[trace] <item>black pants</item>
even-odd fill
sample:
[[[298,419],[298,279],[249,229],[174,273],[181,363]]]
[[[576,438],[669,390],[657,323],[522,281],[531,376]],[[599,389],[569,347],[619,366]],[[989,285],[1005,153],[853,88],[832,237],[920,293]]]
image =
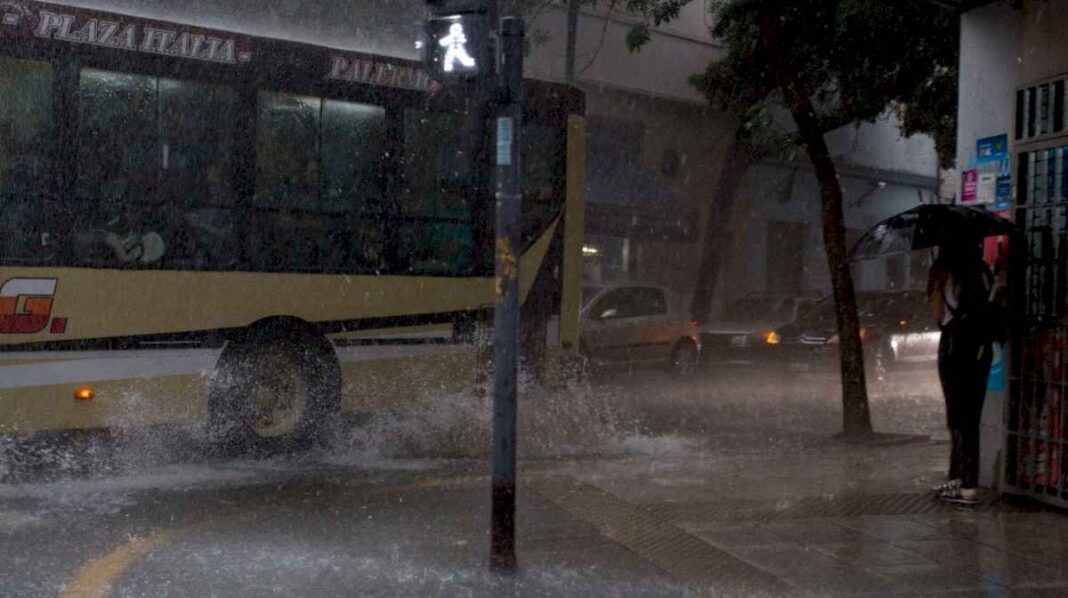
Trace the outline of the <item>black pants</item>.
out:
[[[983,338],[982,331],[963,326],[951,326],[942,331],[938,359],[938,369],[946,405],[947,423],[951,437],[951,452],[949,472],[949,479],[960,479],[963,488],[974,488],[978,486],[980,443],[979,438],[981,417],[992,355],[992,345]]]

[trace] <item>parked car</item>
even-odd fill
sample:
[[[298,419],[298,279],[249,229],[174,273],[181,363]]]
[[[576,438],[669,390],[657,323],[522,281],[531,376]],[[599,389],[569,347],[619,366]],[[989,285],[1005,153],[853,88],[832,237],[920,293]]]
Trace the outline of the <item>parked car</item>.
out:
[[[613,367],[635,368],[650,365],[664,365],[683,375],[695,373],[699,360],[700,346],[696,323],[689,317],[687,305],[681,296],[659,286],[629,283],[603,287],[585,287],[580,329],[580,349],[595,370]]]
[[[792,321],[823,297],[813,294],[806,295],[786,293],[761,293],[747,295],[731,303],[709,322],[701,327],[700,334],[703,361],[712,364],[728,364],[737,365],[753,363],[770,333],[777,328]]]
[[[856,295],[866,367],[870,374],[880,377],[891,371],[910,365],[936,364],[940,332],[932,320],[924,293],[916,291],[891,291],[887,292],[861,292]],[[833,297],[818,303],[794,321],[777,329],[765,339],[765,355],[795,370],[806,370],[824,367],[835,367],[838,363],[838,344],[837,325]]]

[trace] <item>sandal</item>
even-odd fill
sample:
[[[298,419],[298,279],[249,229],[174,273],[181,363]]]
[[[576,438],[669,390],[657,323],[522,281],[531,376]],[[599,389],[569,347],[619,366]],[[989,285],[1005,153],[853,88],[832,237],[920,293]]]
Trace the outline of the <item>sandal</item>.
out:
[[[948,489],[938,495],[938,499],[944,502],[966,505],[974,505],[978,503],[978,494],[973,498],[968,498],[963,495],[962,489],[959,485]]]

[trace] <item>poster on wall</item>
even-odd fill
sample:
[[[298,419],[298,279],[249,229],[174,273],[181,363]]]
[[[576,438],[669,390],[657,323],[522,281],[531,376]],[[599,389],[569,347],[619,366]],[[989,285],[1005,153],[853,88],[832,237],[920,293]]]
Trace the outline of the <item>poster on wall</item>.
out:
[[[978,175],[976,198],[975,203],[980,204],[993,204],[995,200],[996,184],[997,174],[993,172],[980,172]]]
[[[979,174],[978,169],[974,168],[962,171],[962,184],[961,203],[968,204],[972,204],[976,203],[978,192],[978,182]]]
[[[1008,156],[1008,138],[1006,134],[1002,134],[994,136],[978,139],[976,143],[976,160],[977,164],[1000,163]]]
[[[987,206],[994,210],[1011,209],[1012,189],[1010,158],[1007,134],[1000,134],[977,139],[975,153],[969,163],[969,168],[962,172],[962,181],[960,203]]]
[[[1011,175],[1006,173],[997,175],[994,202],[992,209],[998,211],[1008,210],[1012,208],[1012,188]]]

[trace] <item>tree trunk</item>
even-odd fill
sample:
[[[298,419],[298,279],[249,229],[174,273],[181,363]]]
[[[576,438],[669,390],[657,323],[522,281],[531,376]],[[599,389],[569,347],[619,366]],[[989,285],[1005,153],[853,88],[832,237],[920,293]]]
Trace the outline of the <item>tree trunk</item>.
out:
[[[690,310],[692,317],[702,324],[707,322],[716,285],[722,268],[723,258],[730,244],[730,236],[737,227],[732,227],[730,220],[733,210],[733,204],[738,188],[748,169],[756,160],[754,156],[736,136],[729,150],[720,174],[719,180],[711,198],[702,245],[702,251],[695,289]]]
[[[834,164],[824,139],[824,133],[808,92],[786,65],[784,51],[778,39],[776,15],[769,14],[762,21],[762,44],[774,72],[778,85],[791,112],[814,168],[821,192],[821,215],[823,235],[835,302],[839,344],[843,409],[843,436],[852,439],[860,439],[872,435],[872,428],[867,393],[859,322],[851,272],[846,258],[845,233],[842,192]]]

